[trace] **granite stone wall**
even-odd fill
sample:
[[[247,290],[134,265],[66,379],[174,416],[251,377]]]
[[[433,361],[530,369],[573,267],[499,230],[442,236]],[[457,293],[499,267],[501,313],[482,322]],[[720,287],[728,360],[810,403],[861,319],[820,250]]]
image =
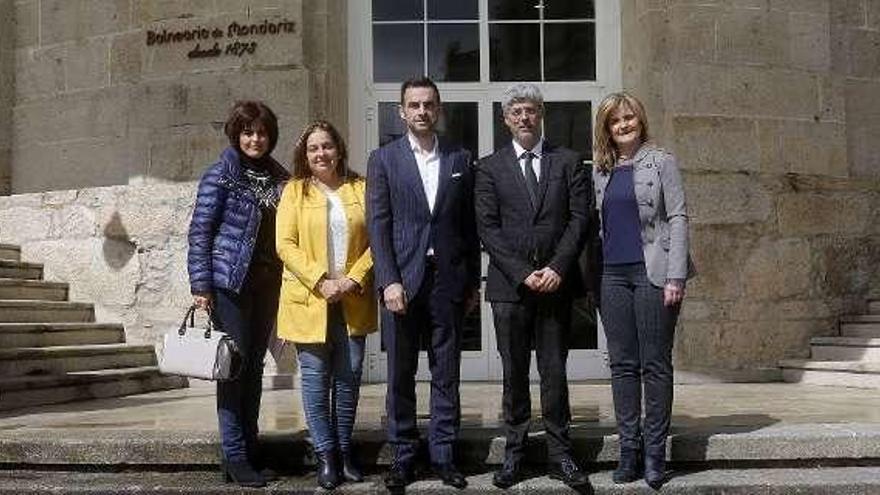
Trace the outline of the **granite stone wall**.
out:
[[[15,77],[14,70],[15,29],[0,29],[0,115],[8,116],[12,113]],[[0,195],[9,194],[11,189],[11,150],[12,120],[4,117],[0,122]],[[11,26],[14,0],[0,0],[0,26]]]
[[[735,1],[623,0],[623,85],[645,99],[655,137],[682,160],[692,222],[692,244],[699,275],[688,288],[689,296],[676,339],[675,358],[680,369],[737,370],[774,367],[780,358],[808,356],[810,336],[836,334],[836,317],[863,310],[866,298],[880,296],[880,226],[874,215],[880,205],[880,83],[880,2],[873,0],[739,0]]]
[[[15,26],[14,75],[10,134],[12,155],[12,193],[19,193],[109,185],[142,184],[195,180],[224,145],[222,125],[232,101],[243,98],[265,99],[279,116],[282,135],[275,156],[287,162],[300,128],[310,119],[322,115],[338,120],[345,129],[344,111],[346,98],[344,71],[344,2],[340,0],[311,0],[305,9],[301,0],[199,0],[183,2],[162,0],[15,0],[4,25]]]

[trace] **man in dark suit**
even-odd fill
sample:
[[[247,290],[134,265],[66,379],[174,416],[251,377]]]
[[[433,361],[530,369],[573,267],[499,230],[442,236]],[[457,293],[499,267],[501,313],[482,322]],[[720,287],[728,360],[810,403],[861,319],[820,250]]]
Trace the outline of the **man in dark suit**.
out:
[[[393,464],[384,482],[389,489],[402,489],[414,480],[413,464],[419,438],[416,423],[415,377],[417,370],[420,338],[427,342],[431,381],[429,449],[433,469],[444,483],[459,488],[465,488],[467,481],[454,465],[453,449],[460,425],[459,389],[462,323],[465,312],[478,302],[479,266],[479,244],[476,232],[473,202],[473,175],[469,153],[438,138],[434,130],[442,110],[438,88],[429,78],[408,80],[402,85],[400,115],[407,127],[407,135],[372,152],[368,162],[367,185],[367,216],[376,285],[383,308],[381,314],[382,335],[388,357],[388,377],[386,401],[389,441],[394,451]]]
[[[542,138],[543,96],[533,84],[518,84],[507,89],[502,99],[504,119],[513,136],[513,142],[480,162],[475,178],[475,199],[478,229],[483,245],[490,255],[487,283],[487,299],[491,302],[498,346],[503,368],[503,411],[506,436],[505,464],[494,476],[493,483],[500,488],[509,488],[522,478],[521,468],[530,418],[529,372],[532,342],[534,342],[541,385],[542,416],[546,431],[550,476],[575,487],[587,484],[586,474],[573,461],[569,433],[570,413],[566,368],[573,296],[583,292],[583,283],[578,270],[577,259],[584,246],[588,222],[588,176],[575,152],[549,143]]]

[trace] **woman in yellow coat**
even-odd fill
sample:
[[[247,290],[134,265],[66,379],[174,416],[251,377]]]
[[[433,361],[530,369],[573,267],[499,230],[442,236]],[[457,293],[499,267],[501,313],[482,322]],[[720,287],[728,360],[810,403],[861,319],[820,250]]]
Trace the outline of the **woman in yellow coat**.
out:
[[[337,130],[327,121],[316,121],[306,127],[295,146],[293,179],[285,188],[279,204],[276,231],[276,247],[284,266],[277,324],[279,337],[295,343],[301,371],[303,408],[318,462],[318,482],[324,489],[332,489],[344,480],[361,481],[363,477],[353,460],[351,438],[358,400],[366,335],[377,329],[377,310],[372,283],[372,263],[365,220],[365,180],[348,168],[345,144]]]

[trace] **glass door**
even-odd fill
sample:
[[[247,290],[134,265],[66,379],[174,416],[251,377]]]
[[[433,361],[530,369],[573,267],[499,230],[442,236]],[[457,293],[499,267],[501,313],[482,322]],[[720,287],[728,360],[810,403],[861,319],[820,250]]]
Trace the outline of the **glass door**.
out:
[[[501,117],[500,100],[504,90],[515,81],[530,81],[540,86],[545,98],[544,132],[547,139],[580,152],[587,168],[591,163],[591,123],[596,102],[606,94],[620,87],[619,0],[373,0],[349,3],[349,113],[350,123],[349,146],[352,163],[363,171],[369,151],[403,135],[405,131],[397,110],[400,83],[413,76],[428,75],[438,84],[445,112],[439,132],[469,150],[474,157],[484,157],[510,141]],[[608,375],[604,336],[590,300],[578,301],[573,308],[574,327],[569,362],[569,376],[573,379],[602,378]],[[489,303],[484,302],[467,318],[462,361],[462,380],[498,380],[502,376]],[[385,381],[386,361],[378,333],[368,340],[364,380]],[[420,361],[419,379],[430,378],[424,353]],[[589,270],[589,252],[582,259],[583,270]],[[483,276],[488,261],[483,257]]]

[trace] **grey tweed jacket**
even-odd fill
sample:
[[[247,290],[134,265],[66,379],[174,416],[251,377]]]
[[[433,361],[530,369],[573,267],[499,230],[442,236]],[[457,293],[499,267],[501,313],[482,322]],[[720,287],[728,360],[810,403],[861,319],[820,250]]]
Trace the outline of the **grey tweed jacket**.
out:
[[[663,287],[667,280],[686,280],[696,274],[689,252],[688,220],[683,182],[674,156],[650,143],[645,143],[635,155],[633,175],[635,196],[638,204],[643,251],[648,278],[656,287]],[[600,237],[603,231],[601,227],[602,209],[605,191],[610,181],[611,174],[594,167],[593,176],[595,203],[600,221]]]

